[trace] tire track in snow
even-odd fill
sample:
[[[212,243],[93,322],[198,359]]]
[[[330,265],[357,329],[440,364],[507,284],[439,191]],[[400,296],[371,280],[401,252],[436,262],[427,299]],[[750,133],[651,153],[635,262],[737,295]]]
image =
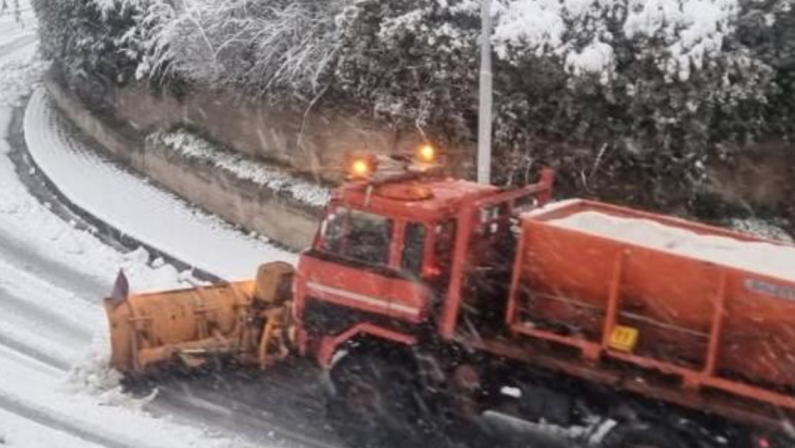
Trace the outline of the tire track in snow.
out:
[[[79,356],[81,348],[87,345],[90,341],[81,340],[69,341],[61,340],[58,335],[50,332],[45,322],[33,322],[21,319],[0,307],[0,339],[4,345],[14,348],[22,353],[46,362],[50,364],[68,368],[71,364],[71,360]],[[0,299],[0,303],[5,302]]]
[[[217,422],[225,420],[227,424],[239,427],[245,431],[258,433],[259,437],[267,435],[278,440],[300,443],[303,448],[341,448],[336,435],[324,428],[322,421],[306,422],[308,426],[303,427],[295,422],[274,412],[276,408],[263,409],[243,397],[229,396],[221,392],[213,390],[209,387],[191,387],[184,383],[183,385],[167,385],[159,387],[158,397],[162,403],[177,409],[187,410],[196,415],[203,415]]]
[[[6,445],[14,447],[27,446],[27,447],[66,448],[103,448],[99,446],[73,436],[69,434],[39,424],[23,417],[0,408],[0,437],[4,437]],[[42,442],[46,439],[46,444]],[[31,443],[26,441],[34,441]]]
[[[81,343],[91,339],[93,326],[102,319],[101,309],[97,308],[98,304],[91,304],[81,300],[71,292],[51,284],[23,269],[16,267],[11,260],[0,259],[0,296],[5,298],[0,304],[0,309],[11,311],[17,318],[35,325],[41,325],[51,330],[59,331],[61,336],[70,336],[72,341]]]
[[[15,265],[23,267],[25,271],[59,288],[70,291],[78,297],[95,305],[99,304],[98,300],[91,302],[89,298],[97,298],[110,291],[112,286],[112,281],[103,282],[89,276],[75,268],[53,260],[39,253],[33,248],[28,247],[17,239],[0,228],[0,258],[14,261]]]
[[[81,349],[91,343],[92,333],[89,305],[80,303],[68,292],[45,282],[26,271],[18,268],[0,256],[0,344],[13,350],[61,370],[69,370],[71,364],[70,359],[78,355]]]
[[[73,360],[79,356],[81,347],[87,346],[91,340],[74,340],[66,342],[53,333],[49,332],[46,323],[26,321],[13,315],[13,311],[8,311],[0,306],[0,345],[5,346],[25,355],[63,370],[69,369]],[[4,299],[0,299],[0,303],[5,303]]]
[[[59,370],[66,373],[71,367],[69,362],[44,352],[38,348],[17,339],[0,329],[0,346],[6,347],[11,350]]]
[[[47,362],[40,360],[0,343],[0,358],[5,358],[6,360],[10,360],[16,363],[25,365],[42,371],[46,371],[52,375],[57,375],[61,376],[66,373],[65,369],[61,369]]]
[[[120,440],[117,435],[107,434],[97,431],[97,428],[71,421],[70,418],[36,405],[23,401],[0,390],[0,407],[12,413],[39,424],[74,436],[84,441],[108,448],[157,448],[137,442],[131,441],[127,442]]]
[[[70,341],[81,342],[90,341],[92,337],[92,333],[88,327],[77,323],[71,320],[64,319],[62,314],[39,304],[40,303],[29,298],[22,298],[5,287],[4,280],[0,279],[0,298],[2,302],[0,309],[4,312],[12,313],[18,318],[29,321],[34,324],[46,325],[48,331],[55,333],[59,336],[67,337]]]

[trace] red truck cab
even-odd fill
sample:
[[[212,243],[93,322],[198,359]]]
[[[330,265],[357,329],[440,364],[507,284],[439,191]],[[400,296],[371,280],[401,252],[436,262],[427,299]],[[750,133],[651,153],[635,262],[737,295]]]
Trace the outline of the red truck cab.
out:
[[[301,323],[303,351],[317,352],[321,364],[328,364],[335,347],[359,332],[373,332],[403,342],[416,331],[411,327],[429,323],[440,330],[453,328],[454,322],[444,321],[450,296],[460,298],[462,268],[463,257],[455,254],[458,239],[476,235],[468,245],[479,260],[469,258],[469,263],[497,266],[511,266],[513,255],[505,251],[514,246],[507,243],[511,237],[511,219],[520,207],[534,206],[548,199],[553,175],[548,171],[540,183],[520,189],[502,190],[498,187],[421,174],[403,176],[379,182],[353,182],[335,191],[312,247],[301,255],[296,280],[296,316]],[[372,322],[384,322],[379,327]]]

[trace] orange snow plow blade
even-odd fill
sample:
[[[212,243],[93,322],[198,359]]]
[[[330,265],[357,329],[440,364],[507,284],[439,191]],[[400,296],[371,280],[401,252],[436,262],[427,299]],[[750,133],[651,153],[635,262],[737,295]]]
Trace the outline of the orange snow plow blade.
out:
[[[124,373],[142,373],[157,367],[177,362],[189,367],[199,367],[211,358],[230,357],[244,364],[253,364],[265,368],[289,354],[287,337],[290,333],[290,288],[294,271],[291,264],[276,262],[260,266],[256,280],[230,283],[221,283],[211,286],[155,293],[130,294],[126,277],[120,272],[112,296],[104,300],[110,326],[112,354],[111,361],[113,367]]]

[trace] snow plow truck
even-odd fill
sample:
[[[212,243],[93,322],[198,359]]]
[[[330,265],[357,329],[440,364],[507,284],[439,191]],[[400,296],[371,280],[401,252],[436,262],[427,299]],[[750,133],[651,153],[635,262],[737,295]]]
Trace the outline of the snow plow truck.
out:
[[[177,363],[193,368],[219,356],[265,368],[294,356],[314,359],[330,379],[326,416],[345,442],[355,447],[391,446],[389,442],[406,441],[422,447],[423,433],[474,421],[487,410],[565,427],[607,421],[597,442],[608,448],[792,447],[795,410],[795,247],[692,222],[587,200],[572,200],[551,204],[553,172],[543,170],[539,183],[508,189],[447,178],[428,170],[381,176],[372,157],[351,162],[352,179],[334,192],[311,247],[302,253],[296,266],[278,261],[261,266],[255,279],[168,292],[131,294],[122,273],[105,305],[110,320],[113,367],[126,374],[140,374]],[[426,147],[423,158],[434,156]]]

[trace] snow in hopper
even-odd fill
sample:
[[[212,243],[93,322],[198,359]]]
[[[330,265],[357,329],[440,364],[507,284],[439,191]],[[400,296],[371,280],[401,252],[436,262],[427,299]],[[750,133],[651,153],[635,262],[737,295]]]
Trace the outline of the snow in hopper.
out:
[[[592,211],[586,211],[555,220],[550,220],[549,224],[649,248],[663,251],[787,280],[795,282],[795,247],[768,243],[743,241],[727,237],[711,235],[702,235],[686,229],[665,225],[651,220],[624,218]]]

